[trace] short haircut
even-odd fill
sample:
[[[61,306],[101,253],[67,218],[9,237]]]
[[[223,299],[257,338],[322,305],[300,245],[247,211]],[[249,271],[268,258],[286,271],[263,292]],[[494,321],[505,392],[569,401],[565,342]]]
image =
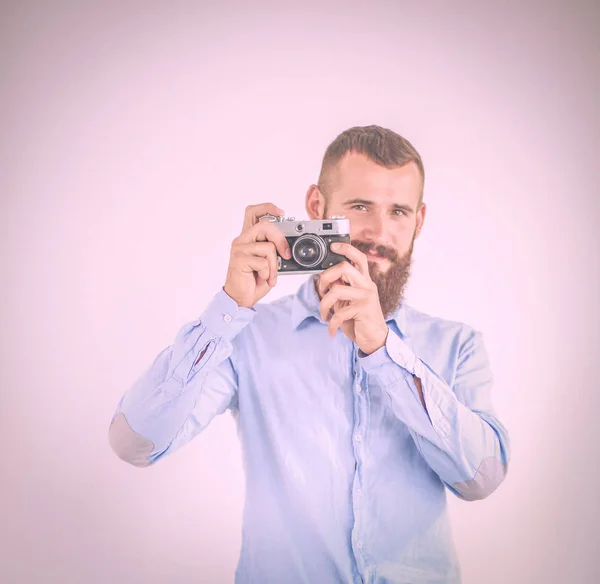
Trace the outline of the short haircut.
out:
[[[410,142],[391,130],[376,125],[352,127],[339,134],[328,147],[324,155],[318,182],[319,189],[327,199],[331,191],[332,184],[331,171],[347,153],[354,152],[362,154],[377,164],[390,169],[402,166],[413,161],[418,167],[422,181],[422,186],[419,201],[420,206],[423,197],[424,175],[424,168],[420,155]]]

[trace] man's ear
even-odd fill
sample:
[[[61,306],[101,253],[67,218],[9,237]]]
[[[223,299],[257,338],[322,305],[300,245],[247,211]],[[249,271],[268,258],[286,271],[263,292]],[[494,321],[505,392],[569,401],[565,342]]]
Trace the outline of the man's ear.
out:
[[[423,226],[425,220],[426,212],[426,204],[423,202],[417,212],[417,217],[415,233],[415,240],[419,236]]]
[[[307,214],[310,220],[320,219],[324,218],[325,201],[324,196],[320,191],[318,186],[313,184],[308,189],[306,196],[305,206]]]

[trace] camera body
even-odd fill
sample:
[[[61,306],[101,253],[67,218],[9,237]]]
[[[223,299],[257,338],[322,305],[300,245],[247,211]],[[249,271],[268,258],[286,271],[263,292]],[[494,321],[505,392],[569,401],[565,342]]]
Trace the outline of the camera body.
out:
[[[279,217],[271,215],[266,215],[260,218],[273,222],[283,233],[291,249],[292,258],[288,260],[277,253],[279,274],[310,274],[319,273],[330,267],[343,261],[351,262],[346,256],[333,252],[330,247],[332,243],[339,242],[350,243],[350,221],[343,216],[334,216],[327,219],[296,221],[294,217]]]

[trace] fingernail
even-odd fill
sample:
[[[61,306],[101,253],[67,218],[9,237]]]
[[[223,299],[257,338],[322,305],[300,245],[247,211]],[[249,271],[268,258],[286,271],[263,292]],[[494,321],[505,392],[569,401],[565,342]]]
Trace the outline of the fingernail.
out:
[[[334,250],[338,250],[340,248],[340,244],[338,243],[333,243],[331,246],[332,249]]]

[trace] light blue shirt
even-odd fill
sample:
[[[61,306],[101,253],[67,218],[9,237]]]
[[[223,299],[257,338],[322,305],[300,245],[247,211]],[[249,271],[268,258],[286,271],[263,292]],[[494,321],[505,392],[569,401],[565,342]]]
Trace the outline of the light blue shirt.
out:
[[[182,327],[172,345],[163,350],[148,369],[120,400],[109,431],[111,445],[119,457],[137,466],[147,466],[176,451],[202,431],[216,415],[229,409],[235,418],[242,449],[246,481],[241,553],[235,576],[236,584],[389,584],[460,583],[460,571],[452,539],[447,510],[447,491],[466,500],[484,499],[504,480],[509,456],[508,433],[494,413],[491,400],[492,376],[481,333],[466,325],[429,316],[403,303],[388,323],[389,329],[386,345],[367,357],[340,330],[333,339],[318,312],[319,300],[311,276],[296,293],[249,309],[240,307],[221,289],[199,319]],[[420,401],[413,375],[420,379],[427,409]]]

